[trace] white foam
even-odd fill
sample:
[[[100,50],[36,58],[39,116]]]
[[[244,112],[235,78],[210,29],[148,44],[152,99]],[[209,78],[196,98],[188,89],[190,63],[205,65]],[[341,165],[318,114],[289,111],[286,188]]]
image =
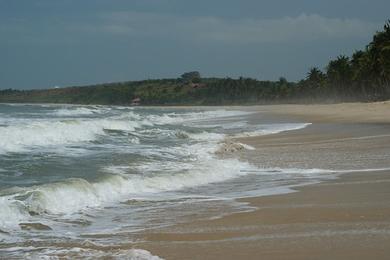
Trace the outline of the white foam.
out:
[[[129,166],[111,166],[103,169],[112,174],[96,182],[89,182],[83,179],[69,179],[65,181],[32,187],[19,191],[14,195],[3,200],[8,210],[5,214],[0,214],[0,220],[3,226],[13,226],[7,222],[15,220],[15,223],[30,217],[25,212],[33,212],[41,214],[70,214],[90,208],[97,208],[106,206],[116,202],[130,199],[135,196],[178,190],[227,180],[247,174],[257,169],[250,164],[233,159],[227,160],[218,160],[213,153],[217,147],[212,143],[207,145],[203,143],[176,147],[175,153],[184,156],[188,156],[192,159],[188,162],[178,161],[157,161],[139,165],[134,168],[144,174],[138,174],[124,175],[130,170]]]
[[[23,256],[24,259],[96,259],[140,260],[164,260],[157,256],[152,254],[148,251],[143,249],[114,249],[94,243],[84,243],[80,245],[85,247],[59,248],[53,248],[25,247],[13,247],[1,250],[8,256],[13,257],[19,257]]]
[[[240,143],[236,143],[242,146],[243,147],[245,148],[243,149],[250,150],[256,150],[256,148],[252,146],[246,144]]]
[[[35,120],[17,121],[12,125],[4,127],[0,127],[0,153],[15,152],[23,152],[35,147],[38,146],[43,147],[64,145],[90,141],[94,140],[100,135],[104,135],[106,134],[104,130],[111,130],[132,131],[141,126],[139,122],[133,121],[106,119],[98,119],[88,120],[85,119],[81,120],[58,120],[54,121],[46,120]]]
[[[12,196],[0,196],[0,230],[3,229],[14,228],[12,229],[18,228],[18,224],[23,220],[27,219],[29,217],[28,212],[24,209],[20,203],[14,200]]]
[[[371,172],[386,171],[390,171],[390,167],[386,167],[382,168],[378,168],[364,169],[358,169],[342,170],[334,170],[334,172],[339,173],[348,173],[365,172]]]
[[[128,172],[131,168],[130,166],[122,165],[116,165],[118,166],[110,165],[112,166],[107,166],[103,168],[103,171],[107,172],[112,174],[119,175],[127,174]]]
[[[207,128],[220,128],[228,130],[239,129],[247,128],[249,126],[247,121],[237,121],[231,122],[231,121],[224,120],[218,123],[213,123],[215,122],[210,123],[209,121],[201,122],[197,125],[198,127]]]
[[[161,115],[151,115],[147,116],[147,119],[157,125],[174,124],[181,124],[187,122],[199,122],[205,120],[219,118],[234,117],[252,114],[252,112],[239,111],[233,110],[213,110],[209,111],[190,112],[186,113],[168,113]]]
[[[148,115],[143,117],[133,111],[121,112],[119,115],[108,118],[75,118],[67,120],[55,119],[7,119],[5,126],[0,127],[0,154],[11,152],[23,152],[28,151],[35,147],[60,146],[71,144],[96,140],[99,135],[105,135],[104,130],[113,130],[132,131],[143,126],[174,124],[220,117],[228,117],[248,114],[248,112],[236,111],[217,110],[215,111],[206,111],[182,113],[168,113],[160,115]],[[102,113],[107,110],[112,109],[107,107],[82,107],[68,106],[52,112],[57,115],[62,116],[69,116],[73,117],[83,115],[90,115],[96,113]],[[203,140],[221,138],[222,134],[211,133],[191,134],[192,139]],[[132,138],[131,142],[136,144],[140,141]]]
[[[259,171],[263,173],[266,172],[266,173],[277,174],[287,175],[288,174],[292,175],[311,176],[317,176],[321,174],[328,174],[335,173],[339,172],[335,170],[323,169],[313,168],[309,169],[293,168],[281,168],[276,167],[272,168],[260,168]]]
[[[224,134],[207,132],[203,132],[201,133],[188,133],[186,134],[190,137],[189,138],[200,141],[211,141],[209,142],[216,141],[221,141],[227,136]]]
[[[390,170],[390,168],[337,170],[317,169],[291,169],[273,168],[259,169],[249,164],[235,159],[223,160],[218,160],[202,155],[196,162],[180,163],[170,162],[140,165],[138,169],[144,172],[159,173],[148,177],[140,175],[124,175],[131,168],[127,166],[109,167],[105,170],[116,173],[98,182],[89,182],[83,179],[69,179],[62,182],[27,188],[14,194],[0,197],[0,206],[2,210],[0,216],[0,229],[4,230],[17,228],[19,222],[31,220],[28,212],[34,212],[40,214],[63,214],[70,215],[76,212],[93,208],[99,208],[140,196],[195,187],[224,181],[250,174],[275,175],[284,175],[295,178],[335,178],[334,174],[350,172],[382,171]]]
[[[101,181],[92,183],[82,179],[70,179],[66,181],[58,183],[39,186],[31,189],[25,192],[23,197],[28,197],[22,201],[27,210],[39,213],[62,214],[70,214],[85,209],[90,208],[103,207],[119,201],[129,199],[133,196],[159,192],[170,191],[193,187],[226,180],[247,174],[252,168],[249,164],[240,162],[236,160],[209,160],[194,166],[193,164],[177,165],[177,163],[152,165],[144,165],[138,169],[150,172],[159,167],[160,174],[149,177],[143,177],[139,175],[128,176],[112,175]],[[118,170],[118,168],[114,170],[119,174],[124,168]],[[176,170],[179,166],[180,171]],[[160,173],[166,171],[166,173]]]
[[[265,135],[275,134],[287,131],[297,130],[302,129],[312,124],[310,123],[285,123],[281,124],[277,124],[261,125],[258,130],[248,132],[244,132],[231,135],[235,138],[250,137]],[[200,133],[184,133],[190,138],[199,141],[207,141],[211,142],[220,141],[224,140],[227,136],[226,134],[207,132],[205,131]],[[239,143],[246,149],[250,150],[254,150],[254,147]]]
[[[218,148],[218,143],[224,139],[226,135],[217,133],[201,132],[203,133],[185,133],[192,141],[188,144],[176,147],[161,147],[144,151],[161,159],[137,165],[123,165],[106,167],[102,170],[109,173],[107,177],[93,182],[78,178],[68,179],[61,182],[23,188],[10,195],[0,196],[0,229],[17,228],[19,222],[31,220],[30,211],[41,215],[50,214],[63,214],[68,215],[93,208],[101,208],[139,196],[159,193],[167,191],[173,191],[221,182],[249,174],[263,174],[264,170],[259,169],[247,163],[234,159],[219,160],[214,153]],[[177,135],[179,130],[168,130],[161,126],[167,124],[184,124],[188,122],[198,122],[218,117],[231,117],[247,114],[247,112],[218,110],[214,111],[179,113],[171,113],[159,115],[149,115],[143,116],[133,111],[122,111],[114,116],[102,118],[81,118],[69,120],[49,119],[14,120],[9,126],[0,127],[0,153],[29,151],[37,147],[63,146],[93,141],[106,134],[108,130],[128,131],[137,136],[150,135],[154,138],[158,135]],[[302,128],[309,124],[280,124],[261,128],[255,134],[266,134]],[[73,116],[83,114],[88,115],[101,108],[81,108],[67,107],[61,112],[63,116]],[[158,124],[162,129],[145,129],[144,126],[153,126]],[[130,142],[139,143],[139,137],[129,139]],[[127,174],[136,170],[140,174]],[[253,149],[248,145],[246,149]]]
[[[233,136],[238,138],[247,137],[253,137],[257,136],[275,134],[287,131],[297,130],[305,128],[310,125],[312,124],[310,123],[283,123],[279,124],[271,124],[263,125],[259,126],[259,129],[253,131],[240,133]]]
[[[75,108],[65,108],[59,109],[51,113],[57,116],[71,116],[88,115],[93,115],[93,114],[98,112],[98,111],[94,109],[90,109],[85,107],[79,107]]]

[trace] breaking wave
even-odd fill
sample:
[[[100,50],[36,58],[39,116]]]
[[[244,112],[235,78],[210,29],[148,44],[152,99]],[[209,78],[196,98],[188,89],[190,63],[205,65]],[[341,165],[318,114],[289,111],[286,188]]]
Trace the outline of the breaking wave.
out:
[[[18,228],[20,223],[31,221],[34,216],[68,215],[93,209],[104,208],[133,198],[196,187],[221,182],[250,174],[269,174],[268,170],[259,169],[249,163],[230,158],[220,159],[216,152],[228,136],[239,137],[238,133],[226,133],[224,129],[241,132],[243,125],[250,130],[240,136],[264,135],[303,128],[309,124],[284,124],[262,125],[249,128],[248,123],[232,125],[231,120],[221,120],[221,124],[217,124],[212,127],[221,127],[212,131],[197,126],[210,120],[233,117],[241,117],[251,113],[247,112],[225,110],[185,112],[154,112],[133,109],[100,107],[72,107],[51,108],[51,117],[46,116],[39,118],[24,117],[8,119],[0,128],[0,154],[41,151],[47,152],[48,148],[81,145],[98,140],[110,135],[104,145],[117,148],[116,152],[123,151],[118,148],[125,141],[144,159],[128,165],[110,165],[100,169],[106,175],[97,174],[87,180],[83,178],[59,178],[57,182],[27,187],[11,188],[0,193],[0,229]],[[126,139],[115,139],[118,131],[126,133]],[[245,150],[254,148],[240,144]],[[149,147],[141,142],[149,142]],[[167,145],[167,138],[172,142]]]
[[[259,169],[247,163],[233,159],[227,160],[214,160],[210,160],[195,167],[189,164],[186,165],[187,169],[182,165],[181,171],[154,176],[144,177],[137,175],[112,174],[97,182],[90,182],[79,178],[67,179],[66,181],[22,189],[15,194],[0,196],[0,207],[2,211],[0,215],[0,229],[5,230],[12,228],[17,228],[20,222],[29,221],[31,216],[45,214],[55,214],[68,215],[85,210],[96,208],[100,208],[141,196],[145,196],[168,191],[172,191],[220,182],[250,174],[277,175],[287,175],[299,177],[316,177],[324,175],[352,172],[378,171],[389,170],[389,168],[377,169],[345,170],[305,169],[283,169],[279,168]],[[140,169],[147,171],[152,171],[156,165],[143,165]],[[167,164],[165,168],[160,166],[161,171],[170,171],[175,166]],[[118,173],[117,169],[109,167],[108,171]],[[127,169],[123,169],[120,173],[124,173]]]
[[[75,108],[67,108],[59,109],[51,113],[54,115],[59,116],[69,117],[73,116],[88,115],[92,115],[100,112],[99,110],[82,107],[79,107]]]
[[[181,114],[177,113],[168,113],[160,115],[150,115],[142,116],[132,111],[122,112],[118,115],[102,118],[55,118],[50,120],[46,119],[17,119],[4,121],[5,125],[0,124],[0,154],[9,153],[25,152],[37,147],[60,146],[84,142],[88,142],[96,140],[99,136],[106,135],[105,130],[115,130],[133,132],[139,127],[140,131],[142,127],[147,126],[174,124],[180,124],[184,122],[190,122],[194,120],[202,120],[207,118],[236,116],[245,114],[247,112],[218,110],[216,111],[194,112],[185,113]],[[100,114],[107,109],[94,109],[81,107],[77,108],[69,107],[56,110],[53,113],[57,115],[68,117],[73,117],[79,115],[83,115]]]
[[[28,121],[23,124],[22,122],[10,126],[0,127],[0,153],[15,152],[24,152],[35,147],[42,147],[62,145],[91,141],[95,140],[100,135],[105,135],[105,130],[111,130],[134,131],[136,128],[142,126],[137,121],[129,121],[105,119],[86,120],[88,119],[76,120],[63,120],[57,121],[51,120]]]
[[[114,203],[130,199],[137,196],[177,190],[193,187],[226,180],[247,174],[256,169],[248,164],[234,159],[230,160],[218,160],[211,158],[202,158],[203,161],[195,165],[189,163],[180,165],[169,164],[165,165],[165,169],[160,165],[146,164],[139,166],[139,170],[146,172],[151,172],[158,167],[162,171],[168,171],[167,173],[146,177],[139,175],[111,174],[96,182],[89,182],[85,179],[77,178],[68,179],[61,182],[48,184],[27,188],[14,194],[0,197],[0,208],[2,208],[2,214],[0,214],[0,227],[15,226],[23,220],[27,222],[31,214],[71,214],[84,209],[105,207]],[[179,166],[180,171],[171,172]],[[118,170],[114,168],[110,171]]]

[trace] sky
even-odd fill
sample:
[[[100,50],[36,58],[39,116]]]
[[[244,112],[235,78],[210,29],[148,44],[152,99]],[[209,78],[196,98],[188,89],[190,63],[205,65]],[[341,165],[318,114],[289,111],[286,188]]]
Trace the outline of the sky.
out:
[[[390,0],[271,0],[199,0],[195,1],[183,0],[0,0],[0,89],[21,89],[48,88],[122,81],[162,78],[176,78],[186,71],[198,70],[204,77],[248,77],[264,80],[275,80],[282,76],[292,81],[304,78],[309,68],[315,66],[324,69],[329,60],[341,54],[349,55],[356,50],[364,48],[376,31],[381,30],[385,21],[389,18]]]

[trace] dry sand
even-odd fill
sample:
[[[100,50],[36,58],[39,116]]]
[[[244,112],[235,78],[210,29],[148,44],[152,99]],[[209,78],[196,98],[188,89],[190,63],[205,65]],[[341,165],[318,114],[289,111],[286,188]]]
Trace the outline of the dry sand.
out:
[[[253,108],[273,114],[293,116],[303,119],[310,119],[311,122],[330,122],[353,123],[390,123],[390,101],[384,101],[386,102],[364,103],[345,103],[326,105],[281,105],[259,106]]]
[[[390,259],[390,170],[358,172],[345,174],[336,179],[308,186],[296,188],[297,192],[288,194],[242,199],[258,209],[252,212],[238,213],[213,220],[201,221],[195,220],[189,223],[139,234],[140,238],[145,241],[136,245],[166,259]],[[257,150],[240,152],[242,159],[262,166],[308,168],[353,169],[386,168],[390,167],[390,102],[379,103],[322,105],[286,105],[250,107],[246,109],[262,111],[272,117],[283,120],[290,119],[315,123],[306,129],[267,136],[242,139],[241,142],[254,146]]]

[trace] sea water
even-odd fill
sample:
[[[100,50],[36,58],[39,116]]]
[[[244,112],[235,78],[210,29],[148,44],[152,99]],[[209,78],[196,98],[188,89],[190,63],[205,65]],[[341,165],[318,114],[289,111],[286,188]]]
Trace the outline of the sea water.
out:
[[[238,156],[222,156],[218,151],[226,140],[237,137],[265,135],[305,128],[310,123],[270,123],[254,122],[248,119],[253,113],[237,109],[185,108],[157,108],[36,104],[0,104],[0,255],[7,258],[59,256],[64,255],[89,257],[106,256],[106,247],[115,247],[124,242],[131,244],[130,234],[182,222],[189,218],[213,218],[236,211],[250,210],[249,206],[235,201],[236,198],[289,192],[292,184],[299,185],[329,176],[333,171],[314,169],[266,169],[238,159]],[[116,251],[110,251],[110,255],[130,259],[158,259],[146,251],[131,249],[125,250],[121,247]],[[243,149],[255,149],[245,144]]]

